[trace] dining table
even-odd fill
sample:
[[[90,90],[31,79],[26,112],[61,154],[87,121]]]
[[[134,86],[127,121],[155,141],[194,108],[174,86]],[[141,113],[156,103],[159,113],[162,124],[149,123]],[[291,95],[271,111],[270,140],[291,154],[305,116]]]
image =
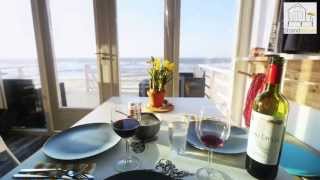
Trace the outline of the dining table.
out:
[[[199,168],[207,166],[208,153],[204,150],[200,150],[187,144],[185,153],[182,155],[173,155],[170,149],[170,146],[168,134],[168,122],[178,115],[191,114],[199,114],[200,108],[203,107],[212,107],[213,111],[218,114],[220,113],[215,102],[206,98],[180,97],[166,97],[167,100],[174,105],[174,109],[170,112],[162,113],[154,113],[161,121],[160,131],[158,132],[156,140],[147,143],[144,151],[139,153],[135,153],[135,156],[139,158],[141,162],[141,169],[154,169],[157,162],[161,159],[167,159],[173,162],[178,169],[187,171],[194,174]],[[118,173],[114,168],[114,164],[122,156],[125,151],[124,141],[121,141],[110,149],[97,155],[83,159],[68,161],[55,160],[45,155],[42,149],[39,150],[0,179],[12,179],[13,175],[17,173],[24,168],[32,168],[41,163],[66,163],[71,164],[86,163],[95,164],[91,174],[98,180],[107,178]],[[227,154],[215,153],[212,167],[223,173],[225,180],[246,180],[255,179],[245,170],[245,163],[246,153],[234,154]],[[140,102],[145,105],[147,104],[149,98],[143,97],[132,97],[121,96],[110,98],[74,124],[72,127],[92,123],[110,123],[110,115],[113,104],[120,104],[127,107],[128,102]],[[293,180],[295,178],[287,173],[284,169],[280,167],[276,180]],[[187,180],[196,179],[196,176],[188,176],[183,179]]]

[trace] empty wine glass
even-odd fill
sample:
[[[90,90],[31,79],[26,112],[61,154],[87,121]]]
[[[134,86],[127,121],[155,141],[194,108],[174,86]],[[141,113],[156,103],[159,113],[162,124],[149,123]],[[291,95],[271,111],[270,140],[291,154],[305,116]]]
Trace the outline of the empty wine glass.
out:
[[[122,109],[120,105],[113,105],[111,108],[111,122],[113,130],[124,140],[125,140],[126,148],[126,153],[124,157],[118,161],[117,161],[115,165],[115,169],[120,172],[128,171],[138,169],[140,166],[140,160],[136,157],[130,154],[129,143],[129,138],[135,135],[136,130],[137,130],[140,125],[138,120],[135,118],[131,117],[127,117],[127,116],[123,114],[127,114],[126,107],[122,107]]]
[[[213,153],[214,149],[223,147],[224,143],[229,138],[231,129],[231,120],[228,115],[230,113],[222,113],[218,114],[213,107],[205,107],[201,109],[200,114],[197,119],[195,125],[195,130],[198,137],[200,141],[204,144],[208,151],[208,166],[197,170],[196,175],[199,180],[216,180],[223,179],[223,175],[218,171],[212,168],[213,160]]]

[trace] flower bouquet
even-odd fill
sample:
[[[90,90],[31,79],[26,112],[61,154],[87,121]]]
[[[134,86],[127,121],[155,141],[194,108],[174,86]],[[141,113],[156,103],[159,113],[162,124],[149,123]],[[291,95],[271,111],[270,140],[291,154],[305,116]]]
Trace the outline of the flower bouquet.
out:
[[[162,106],[164,102],[165,92],[165,85],[172,79],[172,75],[176,64],[168,60],[162,60],[159,58],[150,57],[152,58],[147,62],[151,65],[148,72],[150,77],[149,82],[149,88],[148,93],[149,101],[149,105],[153,107],[160,107]]]

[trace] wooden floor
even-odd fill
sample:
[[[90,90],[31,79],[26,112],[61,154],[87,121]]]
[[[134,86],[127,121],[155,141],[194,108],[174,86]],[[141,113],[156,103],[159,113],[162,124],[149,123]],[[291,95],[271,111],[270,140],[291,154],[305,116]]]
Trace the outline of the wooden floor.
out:
[[[39,149],[41,148],[41,147],[47,139],[48,138],[47,136],[39,135],[14,134],[8,134],[10,135],[2,136],[2,137],[10,149],[15,155],[19,160],[21,162],[25,160]],[[4,153],[0,153],[0,179],[5,174],[16,166],[14,162],[6,152],[2,152]]]

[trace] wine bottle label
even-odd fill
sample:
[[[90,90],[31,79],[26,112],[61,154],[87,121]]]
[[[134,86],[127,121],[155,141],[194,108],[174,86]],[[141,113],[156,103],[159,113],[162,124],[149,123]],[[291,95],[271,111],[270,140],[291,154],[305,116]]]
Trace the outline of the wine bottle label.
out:
[[[283,121],[276,118],[272,116],[259,113],[255,111],[252,111],[252,114],[250,127],[248,140],[247,153],[252,159],[263,164],[270,165],[275,165],[277,164],[281,148],[283,136],[285,131],[285,129]]]

